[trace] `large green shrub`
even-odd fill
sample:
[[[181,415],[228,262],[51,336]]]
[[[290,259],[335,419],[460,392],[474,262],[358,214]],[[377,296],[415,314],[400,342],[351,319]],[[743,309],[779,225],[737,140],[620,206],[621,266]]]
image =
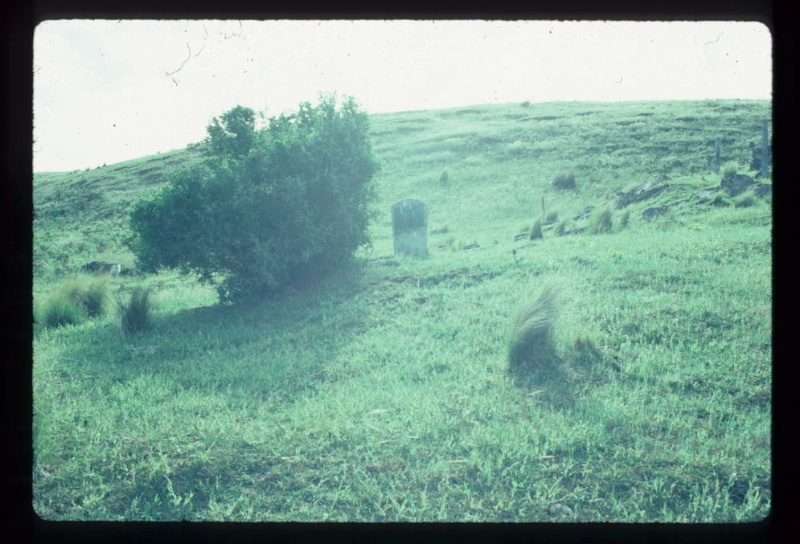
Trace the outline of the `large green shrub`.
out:
[[[248,108],[238,106],[224,114],[219,118],[213,118],[211,124],[207,127],[208,137],[206,141],[209,145],[211,153],[220,156],[230,156],[240,158],[246,156],[253,145],[256,133],[255,128],[255,112]]]
[[[368,244],[367,227],[372,215],[369,206],[375,197],[372,181],[377,168],[368,133],[368,118],[350,98],[337,108],[335,97],[326,97],[316,106],[301,104],[297,113],[270,119],[264,130],[254,130],[254,114],[245,108],[236,108],[208,127],[210,156],[202,162],[171,174],[168,186],[154,196],[135,203],[129,219],[133,235],[126,241],[137,258],[141,269],[152,271],[162,266],[196,274],[201,281],[216,285],[223,301],[239,301],[274,292],[297,280],[314,280],[346,261],[359,246]]]

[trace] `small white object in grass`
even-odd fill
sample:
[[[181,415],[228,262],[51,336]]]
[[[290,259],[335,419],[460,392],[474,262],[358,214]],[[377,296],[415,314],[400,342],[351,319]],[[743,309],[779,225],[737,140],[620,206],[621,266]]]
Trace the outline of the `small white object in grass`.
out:
[[[131,348],[134,354],[154,354],[160,346],[150,345],[152,346],[143,346]]]
[[[550,505],[548,510],[551,516],[564,516],[571,517],[574,515],[572,510],[567,506],[560,503],[555,503]]]

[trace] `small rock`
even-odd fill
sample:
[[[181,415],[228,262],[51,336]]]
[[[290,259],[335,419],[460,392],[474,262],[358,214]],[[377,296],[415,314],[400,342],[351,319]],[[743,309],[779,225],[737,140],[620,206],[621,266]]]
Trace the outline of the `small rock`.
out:
[[[119,273],[119,276],[137,276],[141,275],[137,268],[122,268]]]
[[[548,511],[551,516],[561,516],[572,517],[574,514],[572,510],[567,506],[561,503],[554,503],[549,506]]]
[[[387,266],[395,266],[399,265],[398,261],[391,257],[382,257],[380,258],[371,260],[370,262],[371,264]]]
[[[644,220],[651,221],[659,217],[668,211],[668,207],[655,207],[653,208],[649,208],[643,211],[642,216]]]
[[[656,196],[668,188],[670,186],[665,184],[660,185],[656,185],[657,180],[653,179],[643,183],[626,192],[622,191],[617,191],[614,205],[615,209],[621,209],[633,203],[642,201]]]
[[[143,346],[131,348],[134,354],[145,354],[149,355],[154,354],[158,349],[159,346],[150,345],[152,346]]]
[[[720,186],[729,196],[735,196],[743,192],[756,183],[752,177],[742,174],[735,174],[726,177],[720,182]]]
[[[699,191],[695,191],[693,194],[698,200],[701,203],[709,201],[715,197],[718,191],[717,187],[711,189],[707,189]]]

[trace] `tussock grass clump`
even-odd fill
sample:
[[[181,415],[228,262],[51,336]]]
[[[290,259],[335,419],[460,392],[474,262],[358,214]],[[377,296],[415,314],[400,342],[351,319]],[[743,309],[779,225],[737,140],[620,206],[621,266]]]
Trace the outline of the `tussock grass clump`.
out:
[[[542,290],[540,294],[520,310],[515,319],[510,339],[508,356],[509,370],[513,373],[525,373],[544,366],[550,365],[557,360],[553,332],[553,327],[559,311],[558,297],[559,291],[554,285],[547,285]]]
[[[715,196],[710,202],[710,205],[717,207],[729,207],[733,204],[723,191],[719,191]]]
[[[86,319],[86,315],[80,306],[61,293],[57,292],[50,296],[45,302],[41,311],[40,320],[45,326],[53,328],[68,325],[78,324],[82,322]]]
[[[445,185],[447,185],[449,181],[449,175],[446,169],[441,174],[439,180],[440,184]]]
[[[542,223],[541,219],[537,219],[530,231],[529,238],[530,240],[541,239],[543,238]]]
[[[83,322],[88,318],[105,316],[108,297],[108,279],[101,278],[75,277],[67,280],[58,285],[45,302],[41,310],[41,320],[47,327],[55,327]]]
[[[722,170],[722,177],[725,178],[735,175],[739,171],[739,166],[737,162],[733,161],[729,161],[723,165]]]
[[[86,284],[81,303],[86,311],[87,315],[91,318],[104,316],[106,314],[108,298],[108,287],[109,283],[106,278],[101,278],[90,281]]]
[[[561,236],[565,235],[567,231],[568,221],[567,219],[563,220],[555,227],[554,232],[555,236]]]
[[[571,172],[567,173],[561,173],[557,175],[554,179],[552,183],[553,187],[558,190],[576,190],[576,185],[575,174]]]
[[[589,229],[591,233],[596,234],[610,232],[613,226],[612,213],[610,207],[606,207],[592,215]]]
[[[546,216],[545,220],[545,224],[550,224],[554,223],[558,221],[558,212],[554,210],[550,212]]]
[[[628,227],[629,226],[630,216],[630,212],[631,211],[627,210],[626,211],[622,213],[620,217],[619,224],[620,228],[624,229]]]
[[[745,208],[750,207],[756,204],[756,199],[752,192],[749,192],[742,195],[734,200],[734,206],[737,208]]]
[[[120,330],[125,334],[129,334],[139,332],[147,329],[150,325],[150,314],[152,309],[152,305],[150,297],[151,289],[148,288],[137,287],[133,289],[127,302],[120,298],[116,299],[117,307],[120,318]]]

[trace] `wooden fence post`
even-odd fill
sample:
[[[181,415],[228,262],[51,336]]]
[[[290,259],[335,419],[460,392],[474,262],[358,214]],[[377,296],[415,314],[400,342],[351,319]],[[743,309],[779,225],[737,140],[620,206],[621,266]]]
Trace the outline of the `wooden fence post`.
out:
[[[717,137],[715,141],[715,173],[719,173],[720,167],[720,160],[721,142],[721,138]]]

